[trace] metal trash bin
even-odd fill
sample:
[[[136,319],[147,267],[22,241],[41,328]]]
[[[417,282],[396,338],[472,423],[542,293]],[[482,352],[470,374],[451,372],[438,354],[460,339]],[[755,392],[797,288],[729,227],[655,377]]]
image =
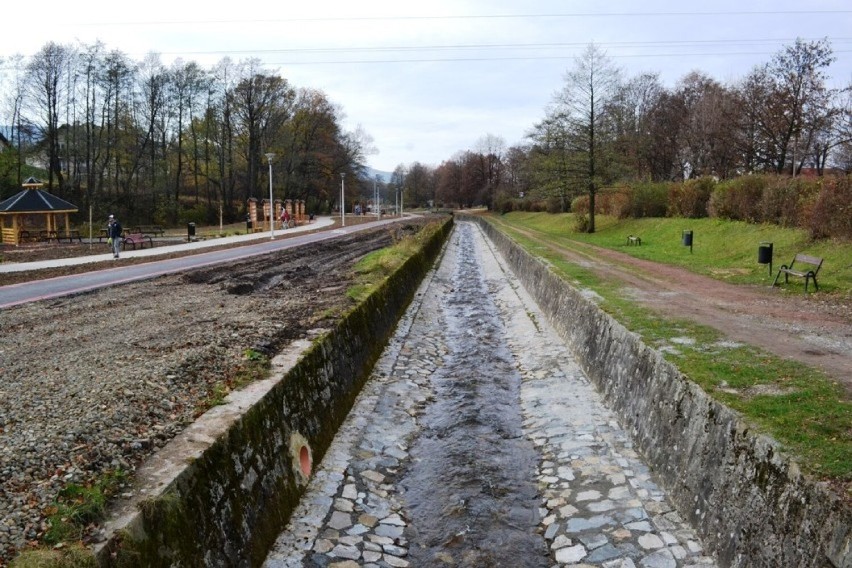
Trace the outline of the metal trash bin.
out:
[[[192,240],[193,237],[195,237],[196,231],[196,226],[194,222],[190,222],[187,224],[187,228],[188,240]]]
[[[773,251],[773,243],[769,242],[760,242],[758,249],[758,255],[757,262],[760,264],[768,264],[770,277],[772,273]]]
[[[692,254],[693,240],[693,230],[684,230],[682,233],[682,244],[689,247]]]

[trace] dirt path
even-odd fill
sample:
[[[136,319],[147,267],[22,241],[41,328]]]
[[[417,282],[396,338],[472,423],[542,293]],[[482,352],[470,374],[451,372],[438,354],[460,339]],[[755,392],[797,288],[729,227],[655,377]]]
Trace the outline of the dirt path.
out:
[[[816,294],[787,293],[777,288],[729,284],[676,267],[636,258],[624,253],[581,243],[573,243],[570,248],[548,241],[534,231],[515,229],[560,255],[565,259],[588,268],[600,277],[622,283],[635,301],[670,318],[684,319],[714,328],[732,340],[758,347],[783,358],[795,360],[822,370],[843,385],[848,396],[852,398],[852,304]]]

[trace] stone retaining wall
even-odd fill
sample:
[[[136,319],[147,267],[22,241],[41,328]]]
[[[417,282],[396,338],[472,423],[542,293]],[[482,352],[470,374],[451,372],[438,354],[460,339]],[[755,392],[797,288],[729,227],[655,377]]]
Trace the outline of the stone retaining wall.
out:
[[[125,504],[106,526],[110,539],[95,552],[100,566],[259,566],[300,499],[309,478],[311,463],[321,460],[423,277],[434,263],[453,224],[449,219],[418,255],[413,256],[372,295],[346,316],[332,332],[273,361],[273,377],[231,395],[226,404],[207,412],[136,475],[146,483],[138,490],[147,497]]]
[[[625,428],[633,434],[634,442],[673,499],[681,515],[690,520],[725,567],[852,567],[852,513],[830,489],[805,477],[795,464],[782,455],[772,440],[758,434],[733,411],[713,399],[670,364],[548,268],[484,220],[470,216],[477,221],[572,350],[611,408],[618,412]]]

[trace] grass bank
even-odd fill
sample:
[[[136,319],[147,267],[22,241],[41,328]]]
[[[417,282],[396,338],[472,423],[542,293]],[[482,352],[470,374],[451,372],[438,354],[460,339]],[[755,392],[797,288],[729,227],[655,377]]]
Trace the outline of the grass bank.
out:
[[[640,335],[645,343],[656,348],[709,394],[738,412],[775,440],[812,475],[835,482],[852,499],[852,407],[839,385],[818,370],[777,357],[749,346],[730,343],[716,331],[689,321],[667,318],[633,303],[618,282],[601,279],[586,268],[566,261],[542,243],[551,242],[570,249],[587,243],[624,252],[640,258],[670,264],[733,283],[768,284],[771,280],[766,266],[756,263],[758,242],[774,242],[776,268],[800,251],[825,258],[820,280],[820,293],[849,298],[852,279],[852,244],[810,242],[801,231],[712,220],[652,219],[623,221],[602,217],[595,218],[599,231],[594,234],[572,233],[573,216],[538,213],[514,213],[488,217],[530,252],[548,261],[558,273],[578,286],[600,295],[600,306],[630,330]],[[694,230],[693,253],[680,242],[682,230]],[[642,237],[642,246],[626,246],[628,234]],[[803,284],[790,282],[799,295]],[[526,230],[532,237],[521,234],[518,229]]]
[[[824,262],[819,274],[819,285],[822,292],[852,296],[852,243],[832,240],[811,241],[805,231],[764,224],[758,225],[714,219],[692,219],[658,218],[619,220],[606,216],[596,216],[596,234],[578,233],[573,231],[574,219],[571,214],[511,213],[495,219],[501,223],[535,230],[556,242],[582,242],[620,251],[635,257],[683,267],[696,273],[737,284],[769,284],[771,280],[767,266],[757,263],[757,247],[763,242],[773,242],[773,270],[784,264],[789,264],[797,253],[804,253],[823,258]],[[682,233],[685,229],[693,232],[693,250],[682,244]],[[629,235],[640,236],[642,246],[627,246],[627,239]],[[787,288],[798,291],[803,290],[803,282],[793,278]]]

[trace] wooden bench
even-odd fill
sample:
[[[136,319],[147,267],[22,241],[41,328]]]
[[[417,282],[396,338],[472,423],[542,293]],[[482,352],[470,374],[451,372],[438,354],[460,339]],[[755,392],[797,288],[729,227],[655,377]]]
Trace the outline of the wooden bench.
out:
[[[153,243],[152,239],[149,235],[145,235],[140,233],[132,233],[126,235],[123,239],[123,247],[125,251],[127,246],[128,245],[132,245],[134,250],[138,244],[140,248],[144,248],[146,240],[150,248],[153,248]]]
[[[58,234],[57,239],[58,243],[66,239],[71,244],[75,239],[82,244],[82,238],[80,234],[79,230],[71,230],[66,234]]]
[[[58,235],[57,231],[47,230],[39,230],[38,236],[38,240],[42,242],[49,242],[52,240],[56,240],[58,243]]]
[[[134,227],[133,233],[139,233],[158,236],[163,236],[165,232],[164,228],[159,225],[142,225]]]
[[[773,283],[773,286],[777,285],[779,277],[784,274],[785,280],[785,284],[788,283],[788,276],[791,275],[805,278],[805,292],[807,292],[809,281],[812,280],[816,290],[818,290],[817,275],[823,262],[821,258],[799,253],[789,265],[782,265],[777,274]],[[803,270],[802,265],[806,265]]]
[[[627,237],[627,244],[628,246],[633,245],[640,246],[641,244],[641,237],[632,235],[631,235]]]

